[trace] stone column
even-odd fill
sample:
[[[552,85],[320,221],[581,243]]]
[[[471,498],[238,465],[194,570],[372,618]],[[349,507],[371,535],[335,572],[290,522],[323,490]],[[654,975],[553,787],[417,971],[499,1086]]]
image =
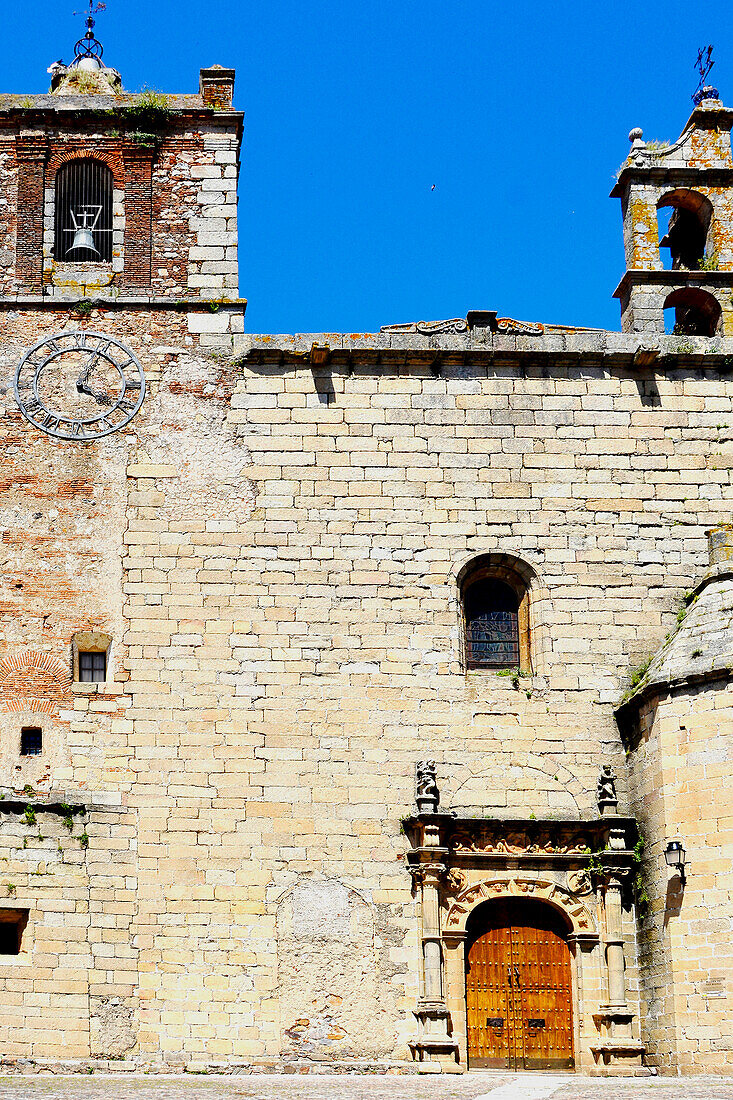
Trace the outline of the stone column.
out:
[[[443,968],[439,906],[439,892],[442,867],[438,865],[423,867],[421,890],[422,912],[422,998],[426,1003],[444,1004]]]
[[[620,1010],[626,1010],[624,939],[622,931],[622,880],[614,876],[609,876],[605,892],[606,934],[606,957],[608,972],[609,1005]]]
[[[420,995],[417,1008],[413,1011],[418,1024],[418,1035],[410,1044],[414,1056],[422,1069],[428,1072],[458,1070],[458,1044],[451,1034],[451,1022],[446,1003],[440,916],[440,890],[446,867],[444,859],[448,852],[441,846],[440,816],[429,812],[420,816],[419,825],[421,843],[415,853],[418,859],[411,871],[420,891]]]

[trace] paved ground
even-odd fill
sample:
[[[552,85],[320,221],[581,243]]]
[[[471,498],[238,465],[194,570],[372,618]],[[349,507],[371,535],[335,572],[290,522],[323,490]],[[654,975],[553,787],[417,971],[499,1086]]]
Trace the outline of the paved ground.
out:
[[[125,1075],[0,1077],[0,1100],[549,1100],[723,1100],[733,1100],[733,1078],[590,1078],[573,1075],[477,1073],[464,1076],[308,1076],[225,1076],[146,1077]]]

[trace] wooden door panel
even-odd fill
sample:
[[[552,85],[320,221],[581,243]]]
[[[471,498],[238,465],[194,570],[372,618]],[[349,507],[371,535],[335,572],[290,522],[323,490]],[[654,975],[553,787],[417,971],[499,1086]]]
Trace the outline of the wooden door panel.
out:
[[[527,1069],[570,1068],[573,1064],[572,1029],[572,996],[570,958],[567,944],[555,931],[545,928],[513,926],[511,930],[513,955],[518,995],[519,1008],[517,1027],[522,1032],[523,1066]]]
[[[507,902],[489,911],[490,923],[496,924],[473,942],[468,952],[466,984],[469,1068],[564,1069],[573,1068],[572,991],[570,954],[558,918],[546,906]]]
[[[513,990],[508,981],[508,969],[511,959],[511,932],[509,927],[491,930],[474,942],[468,953],[466,988],[467,998],[468,1051],[470,1064],[476,1068],[513,1068],[513,1050],[515,1042],[515,1013],[513,1001]]]

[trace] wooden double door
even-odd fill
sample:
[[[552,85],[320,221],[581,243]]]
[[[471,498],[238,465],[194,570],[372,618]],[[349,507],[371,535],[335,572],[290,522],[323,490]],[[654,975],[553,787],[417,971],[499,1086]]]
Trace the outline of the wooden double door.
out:
[[[562,918],[551,907],[532,899],[488,902],[476,911],[467,929],[466,985],[469,1068],[548,1069],[572,1069],[574,1065],[573,1047],[571,959]]]

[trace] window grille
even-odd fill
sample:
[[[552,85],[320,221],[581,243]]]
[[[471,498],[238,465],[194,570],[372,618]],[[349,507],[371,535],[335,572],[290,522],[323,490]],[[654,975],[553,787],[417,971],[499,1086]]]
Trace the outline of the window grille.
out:
[[[79,652],[79,678],[80,682],[104,682],[106,678],[106,653],[102,652]]]
[[[41,755],[43,746],[42,741],[42,729],[34,727],[28,727],[21,730],[21,741],[20,754],[26,756]]]
[[[464,599],[464,607],[466,630],[466,660],[469,668],[491,667],[506,668],[518,667],[520,663],[519,632],[519,598],[509,585],[497,579],[486,578],[476,581],[467,588]]]
[[[55,233],[54,256],[57,261],[77,262],[92,261],[112,261],[112,216],[113,176],[108,166],[92,159],[76,159],[63,166],[56,175],[55,196]]]

